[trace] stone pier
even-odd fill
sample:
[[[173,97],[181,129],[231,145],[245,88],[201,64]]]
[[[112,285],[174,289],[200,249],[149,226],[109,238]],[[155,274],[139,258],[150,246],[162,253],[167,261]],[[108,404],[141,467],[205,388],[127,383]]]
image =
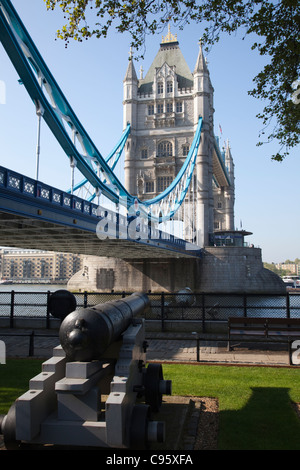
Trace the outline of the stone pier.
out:
[[[257,293],[280,294],[285,292],[286,288],[280,277],[263,267],[261,249],[246,247],[206,247],[203,251],[203,255],[201,259],[191,258],[165,258],[125,260],[121,259],[88,256],[84,259],[83,268],[72,277],[68,284],[68,289],[75,291],[82,291],[107,292],[111,291],[120,292],[124,291],[129,292],[137,291],[150,292],[173,292],[188,287],[194,292]]]

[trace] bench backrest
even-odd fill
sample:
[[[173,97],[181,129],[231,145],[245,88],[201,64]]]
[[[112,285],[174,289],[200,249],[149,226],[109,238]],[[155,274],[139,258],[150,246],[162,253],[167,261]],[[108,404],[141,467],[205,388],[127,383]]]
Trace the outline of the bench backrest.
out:
[[[296,325],[300,325],[300,319],[290,318],[283,318],[261,317],[229,317],[228,320],[229,323],[245,323],[253,324],[255,323],[259,324],[259,323],[263,324],[267,323],[272,324],[278,324],[289,325],[287,324]]]

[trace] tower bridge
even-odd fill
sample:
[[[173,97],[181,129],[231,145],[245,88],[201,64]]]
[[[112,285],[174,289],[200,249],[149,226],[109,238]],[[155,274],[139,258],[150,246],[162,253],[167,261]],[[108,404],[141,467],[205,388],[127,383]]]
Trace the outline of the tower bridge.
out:
[[[56,189],[5,168],[0,168],[0,245],[88,254],[83,271],[71,278],[70,286],[103,291],[108,288],[103,273],[107,272],[109,287],[118,290],[174,290],[187,286],[194,290],[259,291],[267,289],[274,291],[283,290],[283,285],[263,268],[260,250],[244,247],[243,233],[239,239],[241,245],[236,246],[237,237],[229,235],[234,233],[234,202],[235,198],[234,165],[229,144],[220,150],[213,128],[213,88],[201,43],[193,73],[189,68],[180,49],[178,40],[170,31],[162,40],[158,52],[145,76],[137,77],[132,56],[130,58],[123,82],[123,134],[108,156],[103,156],[89,136],[53,76],[14,8],[11,0],[0,0],[0,40],[32,101],[36,112],[46,123],[69,159],[72,173],[72,186],[68,189]],[[227,234],[232,243],[230,247],[213,247],[217,234]],[[125,184],[117,178],[115,170],[123,151]],[[74,181],[74,166],[81,175],[81,182]],[[96,282],[100,268],[102,284]],[[86,197],[78,197],[85,192]]]
[[[5,246],[66,252],[89,255],[115,257],[125,259],[146,258],[158,256],[171,257],[200,257],[202,252],[200,248],[184,240],[164,232],[156,227],[156,223],[148,226],[145,234],[137,225],[138,217],[124,216],[93,203],[10,170],[0,166],[0,245]]]

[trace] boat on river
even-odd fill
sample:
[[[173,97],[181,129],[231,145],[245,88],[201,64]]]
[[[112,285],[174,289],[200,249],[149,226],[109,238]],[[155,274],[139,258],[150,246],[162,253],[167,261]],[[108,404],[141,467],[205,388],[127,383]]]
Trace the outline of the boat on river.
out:
[[[293,289],[297,288],[300,289],[300,276],[296,275],[286,275],[288,276],[283,276],[282,279],[288,289]]]

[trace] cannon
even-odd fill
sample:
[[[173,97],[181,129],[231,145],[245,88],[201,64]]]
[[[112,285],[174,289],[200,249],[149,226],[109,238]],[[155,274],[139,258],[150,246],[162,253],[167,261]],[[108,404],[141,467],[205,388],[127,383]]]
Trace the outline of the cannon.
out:
[[[163,442],[165,438],[165,422],[152,420],[151,414],[160,410],[163,394],[171,394],[172,382],[164,379],[161,364],[146,364],[145,320],[142,316],[149,307],[148,295],[136,293],[125,298],[86,308],[80,308],[70,313],[62,320],[59,331],[60,344],[53,351],[53,356],[42,364],[42,372],[29,381],[29,390],[19,397],[5,416],[0,417],[0,431],[3,435],[5,444],[8,449],[18,449],[29,445],[79,446],[85,448],[148,449],[153,442]]]
[[[132,322],[133,318],[144,313],[149,306],[149,298],[145,295],[136,293],[126,298],[101,304],[88,308],[82,308],[73,312],[66,316],[61,325],[59,332],[60,343],[65,351],[69,360],[82,361],[89,361],[99,358],[108,347],[109,345],[118,340],[121,335],[128,327]]]
[[[186,288],[179,290],[176,294],[175,300],[178,305],[184,307],[188,307],[192,306],[195,302],[195,296],[194,296],[192,291],[190,288],[186,287]]]

